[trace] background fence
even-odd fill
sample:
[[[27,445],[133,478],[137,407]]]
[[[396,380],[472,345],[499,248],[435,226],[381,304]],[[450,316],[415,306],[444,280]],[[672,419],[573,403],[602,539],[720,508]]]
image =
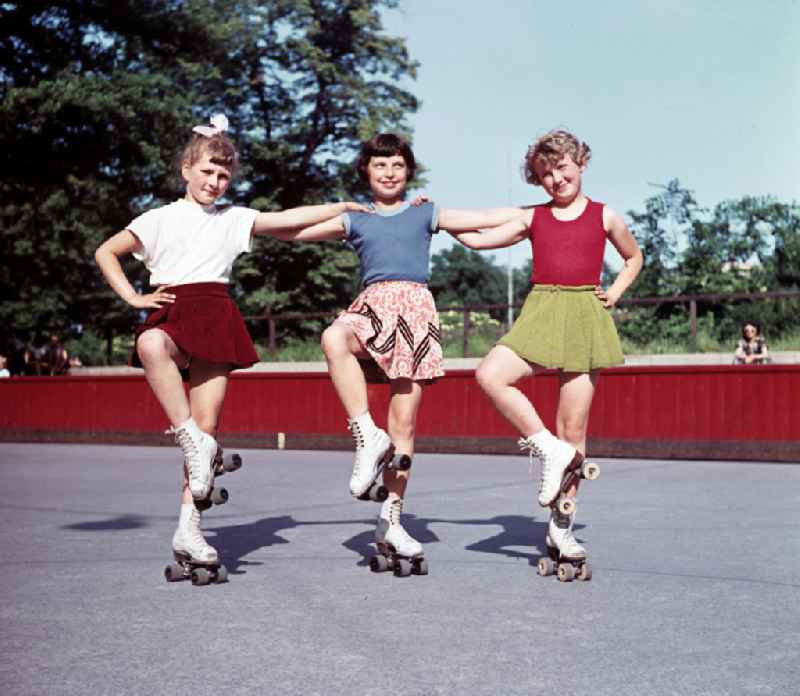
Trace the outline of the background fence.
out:
[[[628,307],[670,305],[683,305],[687,311],[687,323],[690,340],[696,340],[698,325],[698,306],[702,304],[715,304],[741,302],[758,302],[767,300],[800,299],[800,291],[773,291],[753,293],[714,293],[702,294],[623,298],[617,305],[618,311]],[[461,335],[462,357],[467,357],[469,350],[469,340],[475,329],[474,317],[479,316],[508,316],[509,306],[516,314],[523,305],[493,304],[450,307],[439,307],[439,313],[443,320],[450,318],[461,317],[458,323],[443,321],[443,333],[457,332]],[[264,343],[266,350],[274,354],[279,348],[279,327],[302,321],[313,320],[332,320],[341,310],[309,313],[299,312],[272,313],[269,309],[262,315],[244,317],[250,324],[261,324],[267,327]],[[495,332],[498,337],[508,328],[507,322],[496,321],[497,328]]]

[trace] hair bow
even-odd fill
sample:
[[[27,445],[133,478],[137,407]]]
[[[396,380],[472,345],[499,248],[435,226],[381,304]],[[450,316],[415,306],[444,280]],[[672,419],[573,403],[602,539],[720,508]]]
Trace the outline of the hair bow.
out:
[[[229,122],[227,117],[221,113],[213,115],[210,119],[210,126],[200,125],[193,127],[192,131],[207,137],[212,137],[228,130]]]

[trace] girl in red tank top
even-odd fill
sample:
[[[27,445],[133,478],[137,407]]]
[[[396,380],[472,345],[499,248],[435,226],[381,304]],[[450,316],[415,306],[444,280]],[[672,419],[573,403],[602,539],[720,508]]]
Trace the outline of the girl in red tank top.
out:
[[[492,249],[510,246],[529,237],[533,253],[532,289],[515,324],[480,363],[475,377],[498,410],[520,433],[519,447],[541,462],[538,504],[552,508],[546,542],[548,554],[540,559],[539,574],[552,574],[557,564],[560,579],[591,577],[585,551],[572,534],[577,487],[580,477],[595,478],[600,469],[584,460],[589,413],[600,369],[625,362],[610,311],[637,276],[642,266],[642,253],[622,217],[606,205],[591,200],[582,192],[582,174],[592,155],[589,146],[567,131],[556,130],[538,139],[527,151],[524,166],[527,182],[544,188],[551,201],[518,211],[507,223],[487,230],[457,234],[457,240],[474,249]],[[560,389],[555,436],[546,428],[536,409],[515,383],[546,368],[558,370]],[[606,239],[623,258],[623,268],[607,291],[599,285]]]

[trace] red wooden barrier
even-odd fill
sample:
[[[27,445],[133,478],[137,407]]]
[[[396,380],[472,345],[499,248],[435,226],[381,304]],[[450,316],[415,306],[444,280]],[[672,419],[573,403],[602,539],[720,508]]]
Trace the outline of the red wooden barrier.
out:
[[[800,365],[768,365],[764,366],[693,366],[616,368],[603,371],[591,413],[588,449],[596,456],[800,461]],[[169,425],[141,375],[12,378],[0,381],[0,440],[96,441],[150,444],[168,442],[162,431]],[[343,412],[325,372],[247,372],[233,375],[220,426],[221,438],[227,445],[266,447],[286,446],[295,449],[350,448]],[[425,391],[418,423],[418,450],[513,453],[517,436],[480,391],[472,371],[455,370]],[[557,373],[546,372],[521,384],[552,430],[558,395]],[[388,386],[370,385],[371,410],[378,423],[384,422],[388,398]]]

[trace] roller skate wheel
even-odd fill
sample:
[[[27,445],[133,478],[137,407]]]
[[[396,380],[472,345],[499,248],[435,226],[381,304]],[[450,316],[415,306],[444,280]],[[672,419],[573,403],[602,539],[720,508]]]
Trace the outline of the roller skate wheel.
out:
[[[569,582],[573,580],[575,576],[575,568],[571,564],[563,563],[558,566],[557,574],[559,581],[564,582]]]
[[[580,567],[577,574],[577,579],[581,581],[587,581],[591,580],[592,576],[592,572],[590,567],[588,563],[583,563]]]
[[[238,453],[234,453],[225,457],[223,461],[223,469],[227,472],[231,472],[236,471],[242,467],[242,458]]]
[[[214,581],[216,584],[220,584],[228,582],[228,574],[227,569],[224,565],[220,565],[215,574]]]
[[[426,559],[422,558],[417,561],[413,564],[413,572],[418,575],[427,575],[429,571],[428,564]]]
[[[400,577],[406,577],[411,575],[412,569],[412,565],[410,561],[404,558],[402,559],[397,559],[394,571],[395,576]]]
[[[537,568],[539,576],[548,576],[554,574],[555,570],[555,564],[553,560],[548,557],[543,557],[539,559]]]
[[[593,462],[588,462],[583,465],[582,472],[583,477],[588,480],[596,480],[600,475],[600,466]]]
[[[382,553],[369,559],[369,569],[374,573],[382,573],[389,570],[389,559],[385,557]]]
[[[385,486],[377,484],[373,484],[369,490],[368,495],[369,499],[375,502],[384,502],[388,497],[388,490]]]
[[[220,505],[224,504],[228,501],[229,497],[228,491],[224,488],[213,488],[209,496],[210,502],[215,505]]]
[[[574,513],[576,508],[576,504],[575,499],[570,497],[565,496],[560,498],[557,505],[558,509],[562,514],[569,515]]]
[[[212,579],[212,572],[205,568],[195,568],[191,574],[191,583],[196,586],[208,585]]]
[[[406,455],[401,455],[397,462],[391,467],[400,471],[408,471],[411,467],[412,461],[410,456]]]
[[[172,563],[167,566],[164,571],[165,578],[167,582],[175,582],[183,580],[185,576],[184,575],[183,568],[180,564],[176,563]]]

